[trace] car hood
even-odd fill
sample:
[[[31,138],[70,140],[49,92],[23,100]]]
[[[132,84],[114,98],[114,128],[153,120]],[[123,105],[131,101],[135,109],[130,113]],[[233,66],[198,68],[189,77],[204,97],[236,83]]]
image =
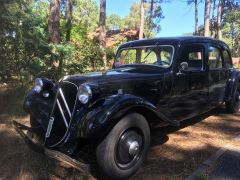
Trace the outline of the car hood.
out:
[[[142,65],[138,65],[136,66],[126,66],[117,68],[103,72],[96,72],[83,74],[67,76],[63,78],[63,80],[72,82],[73,83],[77,85],[79,85],[86,82],[86,83],[93,84],[101,84],[112,83],[116,81],[121,82],[125,80],[133,80],[140,79],[145,77],[149,77],[158,75],[158,76],[162,74],[167,71],[167,69],[159,67],[159,66]]]

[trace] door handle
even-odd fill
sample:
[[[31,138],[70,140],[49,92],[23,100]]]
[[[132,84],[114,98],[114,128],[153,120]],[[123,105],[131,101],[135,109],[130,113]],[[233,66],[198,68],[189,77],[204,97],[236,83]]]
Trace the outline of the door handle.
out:
[[[184,75],[186,74],[184,73],[183,73],[180,71],[176,73],[177,76]]]

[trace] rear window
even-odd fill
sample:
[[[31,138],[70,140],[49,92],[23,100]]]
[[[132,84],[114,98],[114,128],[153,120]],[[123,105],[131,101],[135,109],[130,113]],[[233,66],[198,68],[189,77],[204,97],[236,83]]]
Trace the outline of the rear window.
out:
[[[223,67],[222,64],[222,59],[220,51],[218,48],[211,46],[209,46],[208,53],[208,61],[209,69],[219,69]]]
[[[232,66],[231,57],[226,49],[225,51],[224,49],[223,54],[224,64],[226,68],[231,68]]]

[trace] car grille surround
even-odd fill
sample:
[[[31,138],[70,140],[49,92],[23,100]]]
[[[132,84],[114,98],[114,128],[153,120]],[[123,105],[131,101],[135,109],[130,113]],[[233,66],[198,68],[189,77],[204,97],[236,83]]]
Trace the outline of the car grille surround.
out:
[[[45,137],[45,145],[49,147],[54,147],[61,144],[63,142],[67,135],[68,130],[70,127],[71,121],[74,114],[77,101],[78,86],[71,82],[67,81],[63,81],[59,83],[58,91],[57,91],[49,122],[48,128]]]

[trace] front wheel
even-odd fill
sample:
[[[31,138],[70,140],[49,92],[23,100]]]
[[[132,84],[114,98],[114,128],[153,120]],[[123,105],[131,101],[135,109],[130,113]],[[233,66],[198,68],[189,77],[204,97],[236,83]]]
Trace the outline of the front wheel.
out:
[[[150,141],[150,131],[149,126],[145,118],[141,115],[136,113],[132,113],[127,115],[120,120],[114,127],[106,137],[98,146],[96,152],[97,157],[97,161],[99,165],[108,176],[114,179],[123,179],[128,177],[134,174],[139,168],[142,164],[145,156],[149,147]]]

